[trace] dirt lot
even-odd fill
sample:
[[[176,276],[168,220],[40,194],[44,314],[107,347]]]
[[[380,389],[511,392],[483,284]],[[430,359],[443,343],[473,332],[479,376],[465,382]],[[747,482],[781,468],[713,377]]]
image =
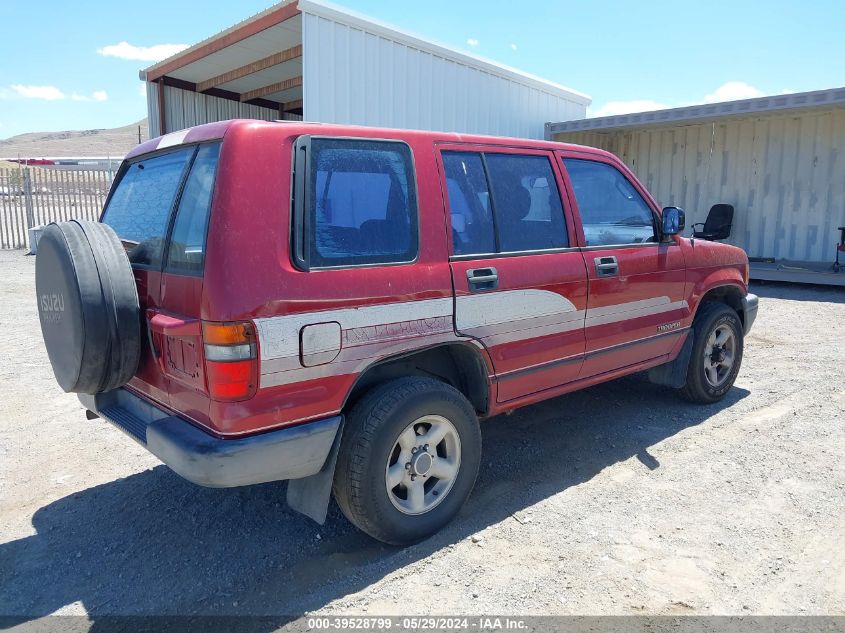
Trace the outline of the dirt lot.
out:
[[[58,612],[101,616],[111,614],[300,614],[313,611],[332,614],[679,614],[845,614],[845,291],[758,284],[760,311],[737,384],[722,404],[701,407],[680,402],[673,393],[633,377],[554,400],[484,423],[484,465],[476,489],[458,520],[439,535],[402,551],[376,544],[350,527],[334,506],[322,528],[285,508],[283,483],[231,490],[202,489],[183,481],[121,433],[102,421],[87,421],[75,397],[59,392],[40,339],[33,289],[34,258],[5,250],[0,256],[0,614],[36,617]]]

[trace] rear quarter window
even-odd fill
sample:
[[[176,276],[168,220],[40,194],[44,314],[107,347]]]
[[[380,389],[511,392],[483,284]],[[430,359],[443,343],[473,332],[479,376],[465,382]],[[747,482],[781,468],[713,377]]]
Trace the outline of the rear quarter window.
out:
[[[414,261],[418,247],[417,202],[411,151],[403,142],[313,138],[310,142],[307,207],[297,212],[308,214],[307,267],[330,267]]]

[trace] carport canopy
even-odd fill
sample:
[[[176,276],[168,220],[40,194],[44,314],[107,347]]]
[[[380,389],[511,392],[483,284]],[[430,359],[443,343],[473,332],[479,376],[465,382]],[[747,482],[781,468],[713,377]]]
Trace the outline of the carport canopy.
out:
[[[278,4],[168,58],[140,72],[140,78],[145,81],[239,102],[277,110],[281,119],[286,114],[302,114],[303,81],[302,72],[302,16],[296,0],[290,0]],[[158,94],[161,113],[166,112],[163,104],[164,90],[159,89]]]

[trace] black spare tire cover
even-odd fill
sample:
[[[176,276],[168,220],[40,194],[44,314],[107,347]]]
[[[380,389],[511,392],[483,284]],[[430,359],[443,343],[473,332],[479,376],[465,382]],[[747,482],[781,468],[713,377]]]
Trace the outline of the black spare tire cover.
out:
[[[133,272],[122,244],[112,228],[104,224],[81,220],[49,224],[39,241],[36,258],[36,290],[41,329],[50,361],[57,381],[66,392],[93,394],[112,390],[128,382],[137,370],[140,356],[141,322],[139,303]]]

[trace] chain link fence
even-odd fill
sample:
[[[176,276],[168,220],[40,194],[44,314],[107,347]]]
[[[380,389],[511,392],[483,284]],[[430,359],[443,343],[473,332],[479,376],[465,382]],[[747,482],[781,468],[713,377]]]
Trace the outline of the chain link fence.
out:
[[[97,220],[100,214],[114,176],[114,170],[86,170],[52,169],[33,167],[0,168],[0,249],[30,248],[28,229],[48,224],[55,221],[63,221],[76,218],[80,219]]]

